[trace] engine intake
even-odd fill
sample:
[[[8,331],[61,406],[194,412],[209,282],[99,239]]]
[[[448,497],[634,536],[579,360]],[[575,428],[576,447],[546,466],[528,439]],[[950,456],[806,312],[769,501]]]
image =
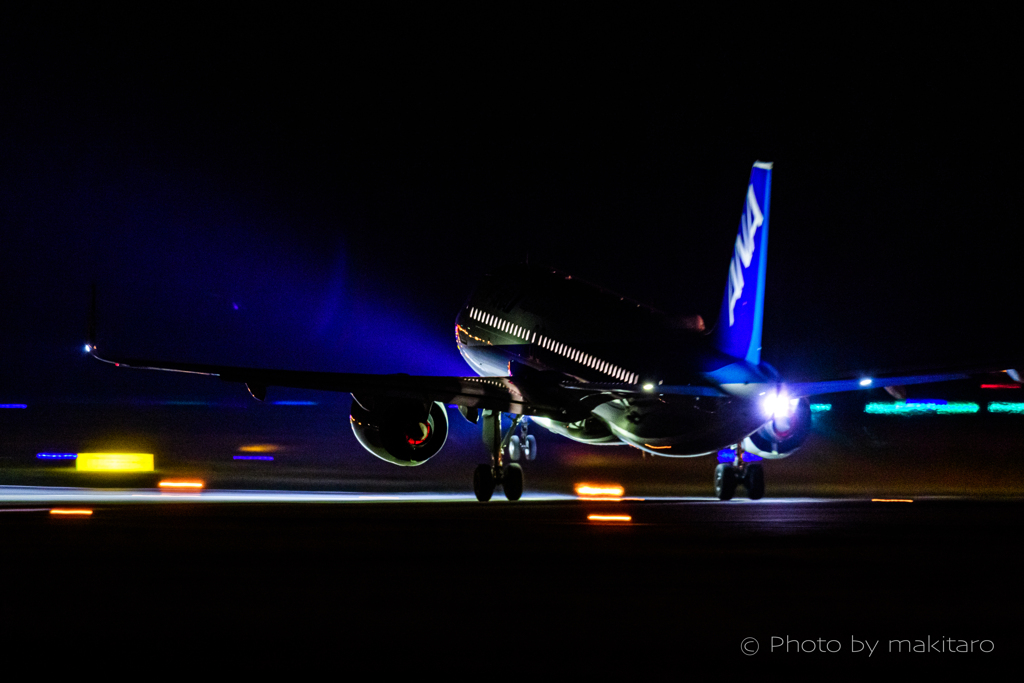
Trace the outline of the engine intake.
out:
[[[446,441],[448,433],[448,422],[446,410],[441,403],[435,402],[426,405],[413,401],[368,401],[373,410],[366,410],[359,399],[354,399],[351,406],[350,421],[353,431],[360,444],[378,458],[400,466],[414,466],[422,464],[439,451]]]

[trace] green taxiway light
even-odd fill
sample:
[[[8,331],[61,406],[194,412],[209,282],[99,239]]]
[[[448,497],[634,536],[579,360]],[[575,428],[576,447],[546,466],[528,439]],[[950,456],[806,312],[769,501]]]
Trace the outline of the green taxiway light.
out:
[[[1024,402],[990,402],[988,405],[988,412],[993,413],[1001,413],[1024,414]]]
[[[832,405],[828,403],[818,403],[814,404],[810,404],[810,409],[812,413],[826,412],[831,410]]]
[[[952,402],[943,404],[937,403],[913,403],[909,404],[903,401],[897,402],[870,402],[865,407],[864,412],[869,414],[884,415],[912,415],[935,414],[945,415],[952,414],[971,414],[979,412],[980,408],[977,403],[967,402]]]

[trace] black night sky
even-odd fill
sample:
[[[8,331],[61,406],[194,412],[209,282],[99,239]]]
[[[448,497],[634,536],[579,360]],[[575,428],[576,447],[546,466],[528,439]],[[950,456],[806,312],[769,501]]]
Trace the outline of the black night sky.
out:
[[[224,392],[219,382],[111,371],[82,354],[91,282],[99,288],[101,343],[123,354],[187,361],[341,371],[470,374],[454,348],[453,318],[478,277],[494,265],[524,260],[546,263],[670,311],[717,316],[750,166],[757,158],[775,162],[763,356],[789,376],[805,378],[937,363],[1020,358],[1020,140],[1016,55],[999,36],[963,40],[956,30],[906,26],[797,40],[749,27],[677,27],[665,18],[552,24],[548,19],[423,18],[312,16],[195,18],[193,23],[158,17],[36,19],[4,50],[0,97],[0,285],[3,293],[2,402]]]

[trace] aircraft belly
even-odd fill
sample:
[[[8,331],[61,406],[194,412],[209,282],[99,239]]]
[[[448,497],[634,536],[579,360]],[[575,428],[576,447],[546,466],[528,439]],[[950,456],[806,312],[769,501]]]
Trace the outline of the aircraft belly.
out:
[[[726,400],[711,402],[704,398],[705,406],[691,396],[672,401],[675,396],[635,402],[615,401],[598,406],[592,413],[607,424],[612,433],[624,442],[651,453],[664,456],[685,457],[705,455],[735,444],[758,429],[764,422],[764,418],[754,404],[742,401]]]

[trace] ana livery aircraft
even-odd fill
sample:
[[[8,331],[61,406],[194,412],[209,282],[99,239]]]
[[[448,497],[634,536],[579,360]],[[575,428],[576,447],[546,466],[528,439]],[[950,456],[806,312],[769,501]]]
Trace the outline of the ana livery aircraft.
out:
[[[87,350],[96,358],[119,366],[210,375],[245,384],[254,398],[264,400],[268,386],[351,392],[353,399],[349,421],[359,442],[374,455],[397,465],[419,465],[437,454],[448,438],[446,404],[455,404],[468,421],[481,424],[491,463],[476,467],[473,490],[480,501],[488,501],[499,483],[508,499],[517,500],[523,492],[523,471],[517,459],[533,460],[537,454],[536,438],[528,433],[531,422],[581,443],[596,445],[629,445],[659,456],[676,457],[728,454],[715,471],[715,492],[721,500],[731,499],[739,485],[754,499],[764,495],[764,474],[761,460],[783,458],[795,451],[810,433],[810,395],[879,386],[892,387],[959,379],[999,367],[882,378],[863,377],[807,383],[786,383],[761,357],[772,164],[757,161],[752,168],[717,325],[709,331],[700,316],[674,317],[551,269],[528,266],[506,267],[485,277],[456,318],[455,332],[458,349],[477,377],[380,375],[259,369],[104,357],[95,344],[94,324]],[[503,431],[501,416],[511,413],[512,427]]]

